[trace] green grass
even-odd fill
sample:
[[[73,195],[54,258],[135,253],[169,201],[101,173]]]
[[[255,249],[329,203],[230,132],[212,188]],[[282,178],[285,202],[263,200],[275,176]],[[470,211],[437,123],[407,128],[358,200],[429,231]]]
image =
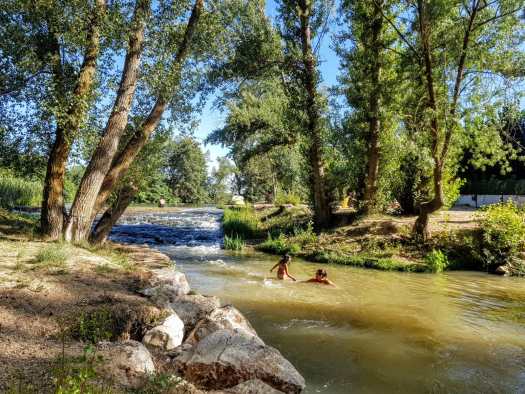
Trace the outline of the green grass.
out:
[[[223,222],[223,229],[225,234],[229,237],[236,237],[244,239],[249,239],[256,238],[258,234],[258,219],[253,209],[249,208],[229,208],[224,211]]]
[[[67,259],[68,249],[67,245],[60,243],[52,243],[39,250],[37,254],[35,255],[34,262],[38,268],[44,268],[59,274],[67,273]]]
[[[268,233],[268,238],[263,242],[261,244],[257,245],[257,249],[264,252],[280,255],[283,255],[287,253],[291,255],[296,255],[300,252],[301,248],[300,244],[289,242],[287,238],[282,234],[276,237],[272,237],[272,235]]]
[[[228,237],[230,236],[226,235],[224,237],[224,247],[226,250],[230,250],[239,251],[243,249],[245,245],[245,241],[241,238],[238,236]]]
[[[19,178],[6,171],[0,171],[0,207],[11,208],[18,206],[34,206],[38,205],[41,197],[42,190],[42,186],[40,182],[33,181]]]

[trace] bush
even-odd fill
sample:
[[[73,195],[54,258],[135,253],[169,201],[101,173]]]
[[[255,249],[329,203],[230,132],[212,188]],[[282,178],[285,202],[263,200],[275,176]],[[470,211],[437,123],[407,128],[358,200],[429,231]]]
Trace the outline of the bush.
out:
[[[0,170],[0,207],[11,208],[18,206],[39,206],[42,192],[42,185],[38,182],[15,177],[11,172]]]
[[[245,245],[245,243],[243,239],[237,236],[230,237],[226,234],[224,237],[224,248],[227,250],[233,250],[238,251],[243,249]]]
[[[302,247],[298,244],[289,242],[284,234],[280,234],[280,235],[276,237],[272,237],[269,233],[267,240],[260,244],[257,248],[262,251],[280,255],[288,254],[295,255],[299,253]]]
[[[224,233],[229,237],[238,237],[242,239],[247,239],[256,237],[257,234],[258,222],[257,218],[253,209],[247,208],[241,208],[237,209],[231,208],[224,211],[223,224]]]
[[[484,258],[487,269],[493,269],[500,265],[504,264],[511,261],[516,258],[523,249],[525,242],[525,224],[523,211],[511,201],[506,203],[492,205],[487,208],[484,215],[481,218],[482,240],[482,251]]]
[[[301,197],[298,195],[292,192],[278,192],[274,202],[276,206],[277,205],[287,205],[285,204],[297,205],[301,204]]]
[[[294,227],[293,232],[293,240],[303,246],[310,244],[315,244],[318,240],[317,236],[313,230],[313,223],[310,221],[305,229],[298,226]]]
[[[425,260],[428,266],[430,271],[436,273],[442,272],[447,269],[449,265],[449,261],[446,255],[440,250],[434,249],[425,256]]]

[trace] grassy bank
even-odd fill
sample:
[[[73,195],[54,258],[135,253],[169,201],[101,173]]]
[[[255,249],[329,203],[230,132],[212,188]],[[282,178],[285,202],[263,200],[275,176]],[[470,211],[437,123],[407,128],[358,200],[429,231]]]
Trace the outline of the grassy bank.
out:
[[[123,339],[132,339],[140,341],[145,331],[158,324],[166,315],[166,311],[158,308],[147,299],[135,293],[135,289],[148,274],[148,268],[172,264],[166,256],[138,247],[111,244],[101,247],[42,241],[35,230],[37,224],[34,218],[8,212],[0,208],[0,301],[0,319],[2,326],[0,333],[0,347],[5,366],[0,371],[0,392],[14,394],[43,392],[66,393],[128,393],[101,372],[101,356],[96,345],[100,341],[113,341]],[[132,393],[166,393],[181,379],[174,375],[159,373]]]
[[[415,218],[378,215],[358,218],[351,224],[318,234],[313,233],[310,214],[306,209],[294,208],[276,208],[256,210],[250,208],[226,209],[223,220],[225,234],[245,240],[256,249],[268,253],[280,255],[286,253],[316,263],[337,264],[390,271],[415,272],[440,272],[446,270],[469,270],[494,271],[496,267],[513,259],[523,250],[523,245],[518,245],[524,216],[523,212],[511,206],[495,206],[484,212],[460,211],[440,212],[431,218],[432,239],[424,244],[412,237],[411,229]],[[513,239],[510,234],[518,234]]]

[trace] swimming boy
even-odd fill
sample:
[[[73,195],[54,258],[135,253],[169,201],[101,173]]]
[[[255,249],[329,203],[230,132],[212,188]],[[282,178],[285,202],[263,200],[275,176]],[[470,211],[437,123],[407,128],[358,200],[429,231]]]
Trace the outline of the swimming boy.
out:
[[[328,279],[327,276],[328,275],[326,270],[322,269],[318,269],[316,272],[315,277],[304,282],[307,283],[316,283],[334,286],[336,285]]]
[[[291,262],[291,257],[287,254],[285,254],[281,260],[269,271],[273,272],[274,269],[278,267],[277,274],[277,278],[281,280],[283,280],[287,277],[288,277],[294,281],[297,281],[294,277],[289,274],[288,270],[288,266]]]

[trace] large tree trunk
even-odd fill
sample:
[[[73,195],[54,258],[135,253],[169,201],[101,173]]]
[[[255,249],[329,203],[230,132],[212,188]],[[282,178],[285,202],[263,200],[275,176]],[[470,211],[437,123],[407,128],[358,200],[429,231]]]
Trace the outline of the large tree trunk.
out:
[[[135,9],[129,41],[129,47],[127,52],[119,88],[112,112],[108,120],[107,125],[82,179],[74,200],[69,219],[64,234],[65,240],[77,242],[86,240],[91,228],[93,211],[96,199],[105,176],[110,167],[127,124],[129,114],[137,82],[140,59],[144,37],[145,20],[150,8],[150,0],[138,0]]]
[[[121,152],[117,156],[105,177],[96,200],[91,220],[93,220],[97,213],[101,211],[115,187],[127,172],[129,168],[146,143],[151,135],[158,125],[167,106],[167,102],[163,95],[159,95],[149,115]],[[176,79],[178,80],[182,71],[182,66],[189,52],[191,45],[191,41],[196,29],[203,8],[204,0],[196,0],[190,17],[188,21],[183,39],[179,47],[171,68],[177,75]],[[91,237],[96,243],[97,237]]]
[[[58,239],[62,234],[64,218],[64,179],[67,161],[73,140],[86,114],[86,107],[85,103],[93,85],[97,59],[99,54],[100,28],[105,10],[105,0],[97,0],[87,37],[87,43],[83,63],[80,69],[72,100],[68,107],[64,121],[57,122],[56,136],[49,156],[44,184],[41,214],[41,230],[44,237],[53,240]],[[56,82],[61,84],[62,75],[60,60],[60,46],[54,37],[56,49],[56,63],[53,68]]]
[[[299,1],[299,10],[301,26],[301,34],[304,71],[304,80],[307,97],[306,109],[308,118],[307,128],[310,139],[310,144],[309,159],[312,170],[311,179],[311,191],[313,199],[314,211],[314,225],[317,232],[329,226],[331,216],[331,212],[326,193],[324,167],[322,156],[322,139],[320,125],[320,115],[317,100],[317,72],[315,66],[315,61],[312,49],[310,19],[311,5],[309,1],[305,0]]]
[[[90,235],[89,241],[94,244],[101,244],[105,243],[110,233],[112,228],[132,201],[138,190],[134,185],[126,185],[119,191],[118,196],[113,205],[106,210],[98,222]]]
[[[371,23],[371,36],[370,47],[372,54],[370,61],[370,80],[372,87],[369,98],[368,122],[369,124],[369,136],[367,158],[367,171],[365,184],[363,212],[368,213],[376,209],[378,185],[378,179],[380,156],[380,106],[381,88],[380,84],[381,64],[381,51],[382,53],[381,39],[383,20],[380,8],[381,4],[375,4],[373,19]]]

